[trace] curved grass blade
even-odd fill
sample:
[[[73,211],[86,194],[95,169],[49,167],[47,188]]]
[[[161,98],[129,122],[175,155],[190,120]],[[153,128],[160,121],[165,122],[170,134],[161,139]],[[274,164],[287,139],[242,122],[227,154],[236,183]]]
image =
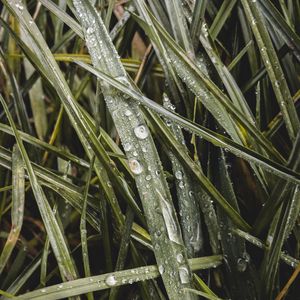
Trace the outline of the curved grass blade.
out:
[[[1,274],[7,263],[18,240],[21,230],[23,222],[24,211],[25,199],[25,174],[24,165],[20,151],[15,145],[13,150],[12,159],[12,200],[11,217],[12,223],[11,230],[8,236],[8,238],[1,253],[0,260],[0,274]]]
[[[81,62],[75,62],[79,65],[96,76],[113,86],[139,103],[161,115],[173,121],[188,131],[192,132],[215,145],[223,148],[244,159],[254,163],[268,171],[275,174],[280,177],[284,178],[288,181],[292,181],[297,184],[299,183],[299,174],[259,154],[254,151],[240,145],[227,138],[189,120],[173,112],[171,112],[165,109],[160,105],[146,97],[142,94],[136,91],[97,69]]]
[[[251,25],[254,34],[263,60],[271,82],[279,106],[282,113],[289,136],[292,141],[294,141],[297,133],[300,129],[300,124],[298,116],[294,106],[288,86],[275,50],[266,27],[264,19],[259,9],[259,4],[255,2],[247,0],[241,0],[248,19],[248,21]]]
[[[125,149],[131,171],[134,175],[145,213],[154,249],[155,256],[160,268],[161,273],[168,295],[170,299],[192,299],[194,296],[182,295],[182,288],[191,286],[191,275],[187,260],[186,252],[183,243],[180,229],[170,194],[158,155],[154,143],[137,104],[125,97],[105,82],[101,82],[101,88],[108,107]],[[86,41],[94,66],[107,72],[112,76],[129,86],[130,82],[119,60],[118,56],[101,19],[90,2],[75,0],[73,2],[84,31]],[[180,252],[182,259],[176,259]]]
[[[51,172],[44,168],[39,166],[32,163],[33,169],[42,185],[47,187],[58,193],[60,195],[73,206],[76,210],[81,211],[82,203],[83,198],[82,197],[81,190],[76,186],[59,176]],[[89,195],[88,220],[93,227],[98,231],[100,231],[100,226],[97,213],[99,209],[95,203]],[[0,165],[8,169],[12,168],[11,167],[11,153],[4,148],[0,147]]]
[[[38,181],[36,175],[29,159],[26,151],[22,141],[17,131],[16,127],[5,102],[0,94],[0,100],[3,107],[6,113],[6,115],[14,132],[15,137],[23,159],[24,163],[25,164],[31,185],[33,191],[46,229],[48,234],[51,245],[58,263],[58,264],[63,280],[71,280],[77,278],[76,270],[71,257],[69,251],[67,244],[66,244],[64,235],[59,226],[53,213],[49,203],[46,198],[45,194]]]
[[[101,290],[128,284],[145,280],[148,280],[156,278],[160,276],[159,269],[156,265],[151,265],[142,267],[126,270],[85,278],[79,279],[73,281],[55,285],[18,296],[16,299],[24,300],[28,299],[33,300],[41,300],[46,298],[48,300],[60,299],[82,294]],[[205,257],[190,259],[189,262],[193,271],[220,266],[222,260],[222,256],[212,256],[210,257]]]

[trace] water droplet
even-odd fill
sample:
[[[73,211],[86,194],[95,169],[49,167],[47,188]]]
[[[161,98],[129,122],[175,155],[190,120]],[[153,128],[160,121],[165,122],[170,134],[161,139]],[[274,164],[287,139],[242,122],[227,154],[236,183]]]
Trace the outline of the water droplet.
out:
[[[178,170],[178,171],[175,172],[175,177],[179,180],[180,180],[184,177],[183,176],[182,172]]]
[[[143,125],[139,125],[141,126],[137,126],[134,130],[134,134],[135,132],[136,137],[142,140],[147,138],[148,136],[148,129]]]
[[[158,270],[161,275],[164,273],[164,266],[163,265],[159,265]]]
[[[178,263],[182,263],[184,258],[182,254],[180,253],[178,254],[177,254],[176,258]]]
[[[130,110],[126,110],[125,112],[125,116],[129,117],[130,115],[131,117],[132,113]]]
[[[95,31],[93,27],[88,27],[87,30],[87,34],[91,34],[95,32],[93,31]]]
[[[46,291],[46,289],[41,289],[41,293],[45,293]]]
[[[143,172],[143,168],[141,164],[140,164],[138,160],[134,159],[130,159],[129,162],[129,166],[132,172],[137,175],[141,174]]]
[[[247,267],[247,263],[243,258],[239,258],[237,261],[237,270],[240,272],[245,272],[245,271]]]
[[[186,284],[184,283],[189,283],[190,279],[189,281],[189,273],[187,268],[185,267],[179,267],[179,275],[181,283]]]
[[[129,143],[125,143],[124,145],[124,149],[127,153],[128,150],[129,152],[130,150],[132,147],[133,146]]]
[[[62,289],[63,288],[63,284],[59,284],[58,287],[58,289]]]
[[[113,275],[109,275],[105,280],[105,282],[108,286],[112,286],[116,285],[117,281],[116,279]]]
[[[183,189],[184,188],[184,184],[183,181],[180,181],[178,185],[180,189]]]
[[[147,175],[146,178],[147,181],[151,180],[152,176],[151,175]]]

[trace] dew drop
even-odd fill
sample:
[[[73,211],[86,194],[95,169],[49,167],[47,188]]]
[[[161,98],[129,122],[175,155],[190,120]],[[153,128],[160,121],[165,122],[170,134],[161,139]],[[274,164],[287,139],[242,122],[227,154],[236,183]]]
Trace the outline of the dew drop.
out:
[[[141,174],[143,172],[143,168],[141,164],[140,164],[138,160],[134,159],[130,159],[129,162],[129,166],[132,172],[137,175]]]
[[[179,267],[179,275],[181,283],[186,284],[184,283],[189,283],[189,273],[187,268],[185,267]]]
[[[160,274],[162,275],[164,272],[164,266],[163,265],[159,265],[158,269]]]
[[[183,189],[184,188],[184,184],[183,181],[180,181],[178,185],[180,189]]]
[[[108,286],[112,286],[116,285],[117,282],[115,277],[113,275],[109,275],[105,280],[105,282]]]
[[[179,180],[180,180],[184,177],[183,176],[182,172],[178,170],[178,171],[175,172],[175,177]]]
[[[182,263],[183,262],[183,258],[184,258],[182,254],[180,253],[178,254],[177,254],[176,258],[178,263]]]
[[[134,130],[134,134],[135,132],[136,137],[142,140],[147,138],[148,136],[148,130],[144,125],[141,125],[137,126]]]
[[[130,110],[126,110],[125,112],[125,116],[129,117],[130,115],[131,117],[132,113]]]
[[[88,27],[87,30],[87,34],[91,34],[94,33],[94,28],[92,27]]]
[[[130,143],[125,143],[124,145],[124,149],[126,152],[131,150],[132,146]]]

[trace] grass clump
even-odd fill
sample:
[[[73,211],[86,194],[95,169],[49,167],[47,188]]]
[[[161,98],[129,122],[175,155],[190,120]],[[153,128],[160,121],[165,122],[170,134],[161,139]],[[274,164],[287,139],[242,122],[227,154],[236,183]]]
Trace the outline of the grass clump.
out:
[[[40,0],[2,0],[0,23],[0,183],[0,299],[173,299],[295,299],[300,291],[295,281],[299,272],[300,239],[299,228],[300,196],[299,147],[300,139],[299,126],[300,8],[296,1],[275,1],[263,0],[221,1],[137,0],[126,1],[86,0],[60,1]]]

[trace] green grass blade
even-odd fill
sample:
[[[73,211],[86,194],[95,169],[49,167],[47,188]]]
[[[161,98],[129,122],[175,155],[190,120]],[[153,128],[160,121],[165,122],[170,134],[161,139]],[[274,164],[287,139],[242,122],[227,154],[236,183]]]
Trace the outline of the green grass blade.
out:
[[[82,254],[84,269],[85,277],[90,277],[91,275],[89,258],[88,243],[87,238],[86,217],[87,199],[90,182],[93,168],[95,159],[93,156],[87,178],[87,181],[84,192],[84,199],[81,217],[80,222],[80,230],[82,249]],[[88,300],[93,300],[94,298],[93,294],[88,292],[87,296]]]
[[[132,283],[156,278],[160,276],[159,269],[156,265],[147,266],[131,269],[86,278],[78,279],[74,281],[55,285],[21,295],[17,299],[23,300],[28,299],[32,300],[53,299],[60,299],[90,292],[98,291],[109,288]],[[222,256],[214,256],[210,257],[205,257],[190,259],[189,262],[192,270],[208,269],[206,268],[216,267],[221,264]]]
[[[100,82],[103,94],[121,139],[124,146],[131,170],[135,177],[136,183],[138,188],[148,224],[152,242],[157,247],[154,247],[155,256],[161,271],[163,280],[170,299],[177,299],[182,296],[182,288],[191,286],[191,276],[179,226],[166,181],[163,175],[161,164],[154,143],[147,127],[141,115],[140,110],[136,104],[129,100],[104,82]],[[89,2],[74,0],[73,2],[80,20],[84,29],[85,37],[86,41],[94,66],[107,72],[112,76],[125,84],[129,84],[126,74],[119,60],[115,49],[101,20],[92,6]],[[177,256],[180,252],[182,255],[182,260],[178,261]],[[194,297],[185,295],[183,299],[189,299]],[[145,178],[149,175],[151,176],[150,180]],[[132,149],[134,144],[135,150]],[[172,272],[173,276],[169,277]]]
[[[19,149],[15,146],[14,146],[12,158],[12,200],[11,217],[12,223],[11,230],[9,234],[6,242],[0,256],[0,274],[1,274],[7,263],[10,257],[19,237],[21,230],[23,222],[24,211],[25,199],[25,174],[24,165]]]
[[[214,40],[216,39],[218,35],[225,23],[230,14],[234,7],[237,1],[235,0],[224,0],[222,3],[221,7],[220,7],[216,16],[209,30],[212,38]]]
[[[205,11],[207,6],[207,0],[196,0],[195,3],[193,15],[191,24],[190,29],[191,38],[193,42],[194,46],[194,49],[196,49],[199,42],[199,38],[201,31],[202,24],[204,20]]]
[[[180,215],[180,220],[184,242],[187,249],[187,253],[189,258],[195,257],[202,249],[203,245],[203,235],[201,225],[200,209],[196,199],[195,198],[195,189],[189,174],[171,151],[168,151],[168,155],[172,164],[173,176],[174,174]],[[173,134],[175,139],[181,144],[182,144],[188,154],[188,150],[185,145],[185,141],[180,127],[166,119],[166,125],[169,127]],[[164,94],[164,107],[170,110],[174,109],[168,97]]]

